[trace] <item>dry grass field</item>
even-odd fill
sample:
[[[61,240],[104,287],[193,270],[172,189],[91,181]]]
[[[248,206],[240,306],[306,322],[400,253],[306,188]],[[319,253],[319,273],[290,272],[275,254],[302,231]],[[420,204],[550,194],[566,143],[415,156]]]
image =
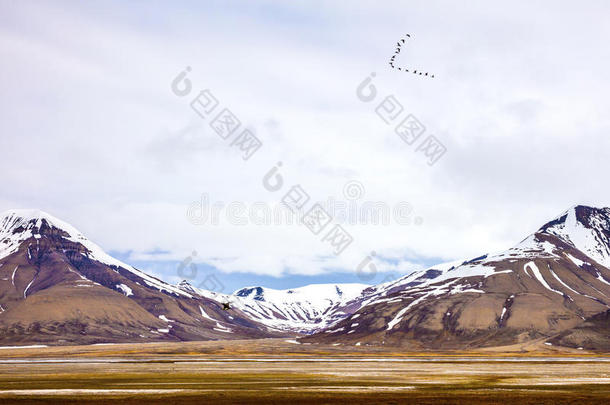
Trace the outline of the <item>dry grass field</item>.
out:
[[[106,345],[65,347],[0,349],[0,404],[80,403],[95,404],[253,404],[257,403],[294,404],[402,404],[517,403],[522,404],[567,403],[608,403],[610,399],[610,358],[598,354],[559,350],[548,346],[513,347],[484,352],[404,353],[395,349],[345,346],[299,345],[283,339],[267,339],[252,341],[232,341]]]

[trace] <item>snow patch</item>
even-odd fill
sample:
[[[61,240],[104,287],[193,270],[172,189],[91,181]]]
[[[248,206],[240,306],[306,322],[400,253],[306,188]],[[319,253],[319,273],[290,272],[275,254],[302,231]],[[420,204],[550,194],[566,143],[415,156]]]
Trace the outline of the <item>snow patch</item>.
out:
[[[386,330],[390,330],[393,329],[395,325],[399,323],[402,319],[403,316],[417,300],[415,300],[415,301],[399,311],[393,319],[389,322],[387,327]]]
[[[119,284],[115,286],[122,291],[127,297],[133,295],[132,289],[126,285],[124,284]]]
[[[200,305],[199,307],[201,314],[203,317],[213,321],[217,321],[216,320],[210,317],[204,310]]]
[[[173,320],[169,319],[164,315],[159,315],[158,317],[162,320],[168,323],[172,322],[176,322]]]
[[[571,291],[577,294],[579,294],[579,293],[570,287],[558,277],[556,273],[551,269],[550,264],[549,266],[549,270],[552,276],[562,285]]]
[[[218,322],[216,322],[216,327],[212,328],[215,330],[220,332],[229,333],[233,333],[232,329],[229,328],[224,326]]]
[[[485,293],[485,291],[477,289],[469,288],[468,287],[470,286],[459,285],[455,285],[457,286],[453,286],[450,292],[451,295],[455,294],[468,293],[470,292],[475,293]]]
[[[565,254],[573,263],[579,267],[580,267],[585,264],[589,264],[573,256],[566,252]]]
[[[537,280],[547,289],[558,294],[563,295],[563,293],[550,287],[543,277],[540,271],[536,265],[532,260],[524,265],[524,270],[529,276],[528,267],[534,275]]]
[[[34,276],[34,277],[29,283],[26,287],[24,291],[24,300],[27,296],[27,292],[30,287],[35,280],[36,278],[36,276]]]
[[[610,285],[610,282],[606,281],[602,276],[601,273],[597,272],[597,276],[596,278],[603,283],[608,284],[606,285]]]
[[[487,278],[491,276],[494,276],[500,274],[512,273],[514,271],[509,269],[508,270],[504,270],[495,272],[490,274],[485,275],[484,277]]]
[[[14,277],[15,279],[15,274],[19,266],[16,266],[15,269],[14,269],[11,277],[12,285],[15,286]]]

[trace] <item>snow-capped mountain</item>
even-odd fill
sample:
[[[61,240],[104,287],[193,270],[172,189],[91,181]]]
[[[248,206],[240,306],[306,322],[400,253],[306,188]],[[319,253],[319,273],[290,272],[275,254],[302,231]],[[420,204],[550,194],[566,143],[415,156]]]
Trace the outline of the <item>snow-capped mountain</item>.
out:
[[[350,303],[351,310],[346,319],[303,340],[313,342],[366,342],[370,344],[403,344],[437,348],[508,344],[539,337],[551,337],[582,324],[588,318],[604,312],[610,308],[610,270],[608,266],[610,210],[576,205],[507,251],[466,260],[438,265],[391,282],[370,288],[355,302]]]
[[[84,248],[79,252],[88,259],[116,268],[122,268],[141,278],[145,284],[160,291],[165,291],[190,298],[190,296],[180,289],[148,275],[108,255],[98,246],[87,239],[84,235],[71,225],[39,210],[11,210],[0,214],[0,259],[18,251],[24,241],[34,238],[37,243],[28,245],[28,254],[30,258],[33,251],[53,244],[50,238],[54,236],[62,239],[67,242],[80,245]]]
[[[230,314],[222,309],[222,303],[211,294],[194,294],[180,287],[168,284],[111,257],[72,226],[46,213],[36,210],[11,210],[0,215],[0,343],[18,343],[41,342],[50,344],[176,340],[232,339],[277,336],[236,308]]]
[[[348,303],[360,297],[365,289],[370,288],[369,285],[353,283],[339,284],[314,284],[292,289],[282,290],[272,289],[259,286],[242,288],[231,294],[223,294],[200,289],[184,280],[177,285],[182,290],[197,297],[204,297],[223,303],[227,303],[232,307],[240,310],[254,321],[267,326],[269,330],[302,333],[311,333],[343,319],[347,314],[343,311]]]
[[[173,286],[111,257],[72,226],[43,212],[34,210],[13,210],[0,214],[0,344],[44,343],[48,344],[180,340],[235,339],[303,335],[302,341],[346,344],[393,345],[412,348],[463,348],[511,344],[544,338],[553,343],[576,347],[610,348],[606,322],[610,314],[610,209],[576,206],[563,213],[508,250],[471,259],[438,265],[378,286],[355,284],[320,284],[285,290],[275,290],[262,287],[243,288],[230,295],[201,290],[185,282]]]
[[[234,294],[234,305],[239,308],[253,319],[274,329],[308,333],[332,324],[345,315],[341,308],[348,302],[360,296],[369,285],[353,283],[351,284],[318,284],[285,290],[278,290],[261,287],[249,287],[238,290]]]
[[[556,236],[594,260],[598,263],[610,269],[610,208],[599,209],[585,206],[577,206],[564,213],[559,217],[542,227],[540,231],[547,234]]]

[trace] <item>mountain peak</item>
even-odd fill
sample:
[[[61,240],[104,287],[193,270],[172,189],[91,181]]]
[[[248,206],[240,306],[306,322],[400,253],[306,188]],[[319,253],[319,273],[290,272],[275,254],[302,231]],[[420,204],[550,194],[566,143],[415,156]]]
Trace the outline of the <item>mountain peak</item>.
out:
[[[35,230],[40,231],[46,221],[48,227],[52,226],[68,233],[79,233],[77,230],[67,223],[39,209],[11,209],[0,214],[0,232],[5,233],[9,232],[16,233],[31,230]]]
[[[79,231],[71,225],[39,209],[14,209],[3,212],[0,216],[0,258],[7,256],[17,250],[21,243],[31,238],[49,240],[56,240],[60,238],[72,242],[79,243],[85,247],[91,257],[104,263],[121,267],[129,268],[129,266],[109,256],[98,246],[90,241]]]
[[[600,208],[578,204],[571,207],[552,220],[543,225],[540,229],[541,232],[555,225],[565,223],[569,216],[575,218],[584,225],[590,225],[590,221],[591,217],[606,217],[610,216],[610,208],[606,207]]]
[[[127,264],[109,255],[99,246],[88,239],[79,231],[71,225],[43,211],[36,209],[14,209],[0,213],[0,260],[18,251],[23,243],[31,238],[36,239],[36,245],[45,243],[60,250],[65,250],[64,243],[81,245],[85,250],[81,254],[89,259],[116,268],[122,268],[146,281],[148,285],[177,294],[187,296],[191,296],[181,289],[163,282],[142,272]]]
[[[553,220],[542,226],[538,232],[557,237],[566,243],[581,251],[604,266],[610,268],[610,208],[599,208],[582,205],[576,205],[569,209]]]
[[[75,238],[82,235],[74,228],[70,225],[56,218],[45,212],[38,209],[11,209],[0,214],[0,258],[5,257],[17,251],[21,243],[26,240],[32,238],[41,239],[42,235],[51,234],[59,235],[68,239]]]

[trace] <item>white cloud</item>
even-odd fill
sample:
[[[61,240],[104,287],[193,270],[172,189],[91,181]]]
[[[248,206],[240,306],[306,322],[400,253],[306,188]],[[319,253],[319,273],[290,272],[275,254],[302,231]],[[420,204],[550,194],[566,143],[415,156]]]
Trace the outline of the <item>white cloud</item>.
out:
[[[531,2],[454,4],[445,2],[387,2],[382,6],[375,2],[286,2],[264,1],[247,3],[213,2],[199,10],[165,4],[143,9],[121,3],[76,6],[72,3],[3,4],[0,9],[0,80],[3,90],[0,106],[4,190],[0,208],[39,207],[70,222],[109,250],[133,250],[136,258],[157,247],[172,252],[164,258],[181,259],[197,249],[198,259],[227,271],[249,271],[259,274],[316,274],[335,269],[354,269],[372,250],[395,261],[376,263],[387,270],[409,272],[426,258],[457,259],[508,247],[573,203],[609,205],[610,191],[603,186],[610,164],[607,158],[609,126],[606,76],[610,62],[604,39],[609,38],[606,3]],[[261,186],[262,176],[280,160],[286,185],[301,184],[315,200],[341,199],[344,183],[356,179],[366,186],[366,200],[394,203],[407,200],[424,221],[422,226],[347,226],[355,243],[339,258],[304,227],[274,226],[194,226],[186,220],[186,207],[205,192],[217,201],[278,202],[285,191],[270,193]],[[195,90],[208,88],[264,141],[264,147],[246,163],[189,108],[188,101],[172,95],[168,84],[188,64]],[[392,94],[448,147],[447,155],[431,168],[412,146],[405,145],[374,113],[374,103],[366,104],[355,98],[356,86],[373,70],[380,98]],[[409,31],[414,38],[404,52],[405,63],[419,63],[437,76],[428,80],[389,70],[386,65],[395,41]]]

